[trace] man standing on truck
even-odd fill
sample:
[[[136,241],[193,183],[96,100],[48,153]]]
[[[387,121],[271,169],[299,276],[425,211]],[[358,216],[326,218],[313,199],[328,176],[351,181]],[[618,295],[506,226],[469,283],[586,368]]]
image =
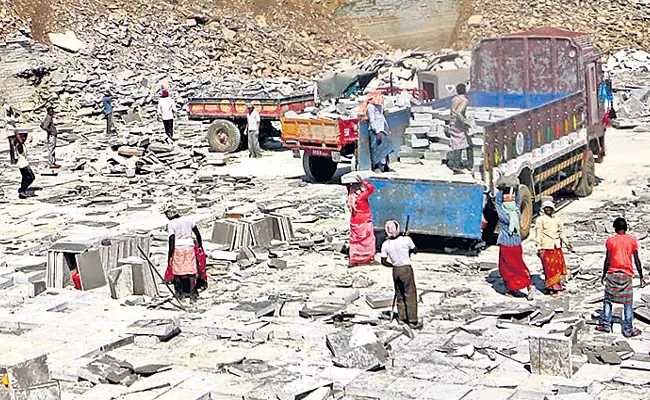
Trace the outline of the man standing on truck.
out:
[[[378,91],[374,91],[369,94],[367,102],[367,108],[366,110],[369,122],[369,134],[372,171],[379,173],[388,171],[388,156],[380,159],[380,146],[388,131],[388,124],[384,114],[383,103],[383,94]]]
[[[247,103],[248,114],[247,119],[248,143],[249,156],[254,158],[258,158],[262,157],[261,150],[259,142],[259,131],[261,119],[259,112],[257,111],[252,103]]]
[[[466,117],[466,112],[469,102],[466,96],[466,86],[462,83],[457,85],[456,89],[457,93],[452,99],[451,104],[450,127],[451,151],[448,155],[447,160],[447,165],[457,174],[462,173],[463,166],[469,170],[473,172],[474,162],[474,158],[471,138],[469,134],[470,125]],[[462,161],[462,153],[465,149],[468,160],[465,165]]]

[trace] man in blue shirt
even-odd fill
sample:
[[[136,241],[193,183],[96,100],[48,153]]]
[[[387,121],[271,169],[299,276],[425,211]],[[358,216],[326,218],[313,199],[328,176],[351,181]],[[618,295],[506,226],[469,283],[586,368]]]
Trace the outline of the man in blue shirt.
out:
[[[388,156],[382,158],[380,155],[380,146],[388,131],[388,125],[384,115],[383,104],[383,95],[377,91],[372,91],[369,96],[367,108],[367,114],[369,122],[369,134],[372,169],[375,172],[386,172],[388,169]]]
[[[103,109],[103,113],[106,119],[106,134],[116,133],[116,129],[113,120],[113,107],[111,103],[112,99],[108,90],[102,100]]]

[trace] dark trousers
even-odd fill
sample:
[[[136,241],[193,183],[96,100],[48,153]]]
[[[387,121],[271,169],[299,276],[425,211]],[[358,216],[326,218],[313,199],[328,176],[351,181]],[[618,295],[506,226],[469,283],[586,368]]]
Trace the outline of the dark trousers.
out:
[[[106,122],[106,133],[109,134],[115,132],[116,132],[116,130],[113,118],[113,114],[111,113],[107,114],[105,114]]]
[[[417,304],[417,292],[414,278],[414,274],[411,266],[400,266],[393,268],[393,276],[399,320],[403,322],[414,324],[418,323]]]
[[[165,132],[170,139],[173,139],[173,119],[169,120],[163,120],[163,124],[164,126]]]
[[[9,146],[9,150],[10,160],[11,164],[16,164],[17,162],[17,156],[16,145],[18,142],[15,136],[9,136],[8,138]]]
[[[29,166],[22,168],[19,169],[22,177],[21,184],[19,189],[19,193],[26,193],[26,191],[30,185],[34,182],[35,178],[35,176],[33,172]]]

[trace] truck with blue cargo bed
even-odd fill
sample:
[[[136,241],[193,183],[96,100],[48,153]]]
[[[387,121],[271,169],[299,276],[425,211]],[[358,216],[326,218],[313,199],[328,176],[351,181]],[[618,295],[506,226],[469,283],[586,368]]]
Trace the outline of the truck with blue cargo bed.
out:
[[[541,28],[535,30],[482,40],[472,52],[469,100],[474,112],[496,117],[487,119],[483,127],[482,165],[479,172],[480,178],[475,180],[468,174],[461,176],[453,175],[440,161],[429,169],[420,165],[416,168],[402,162],[390,165],[397,171],[368,178],[377,188],[370,200],[375,229],[382,230],[386,220],[410,221],[409,233],[482,241],[487,233],[493,233],[496,223],[494,209],[490,210],[498,181],[505,177],[516,178],[520,200],[522,237],[528,236],[534,216],[543,197],[569,192],[579,197],[591,195],[595,184],[595,162],[601,162],[605,154],[603,115],[607,112],[598,97],[602,76],[599,51],[588,34],[566,31],[553,28]],[[367,120],[360,124],[357,161],[359,169],[370,169]],[[412,107],[412,112],[429,112],[439,115],[449,115],[450,99],[443,99],[426,105]],[[408,114],[388,116],[388,125],[402,127]],[[402,146],[401,137],[388,141],[394,147],[386,151],[394,159]]]

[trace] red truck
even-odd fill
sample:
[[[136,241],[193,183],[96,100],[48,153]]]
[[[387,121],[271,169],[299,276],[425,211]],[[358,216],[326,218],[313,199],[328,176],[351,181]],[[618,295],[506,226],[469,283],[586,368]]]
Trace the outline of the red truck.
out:
[[[233,152],[240,148],[242,133],[245,132],[247,111],[246,103],[252,103],[260,113],[261,120],[260,135],[279,136],[279,132],[272,126],[271,122],[279,120],[288,111],[302,112],[305,108],[316,105],[312,94],[299,96],[287,97],[280,99],[256,98],[221,98],[217,97],[195,98],[190,99],[188,106],[190,119],[199,120],[211,120],[212,122],[208,129],[207,138],[212,151],[219,152]]]

